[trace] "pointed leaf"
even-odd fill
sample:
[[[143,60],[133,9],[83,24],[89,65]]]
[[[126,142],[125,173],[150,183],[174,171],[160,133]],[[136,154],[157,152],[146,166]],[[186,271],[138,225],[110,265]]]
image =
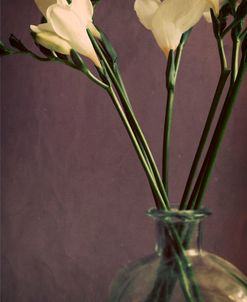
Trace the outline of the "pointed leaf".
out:
[[[112,62],[113,63],[115,63],[117,59],[117,53],[115,49],[113,47],[105,33],[102,31],[100,31],[101,38],[101,42],[106,51]]]

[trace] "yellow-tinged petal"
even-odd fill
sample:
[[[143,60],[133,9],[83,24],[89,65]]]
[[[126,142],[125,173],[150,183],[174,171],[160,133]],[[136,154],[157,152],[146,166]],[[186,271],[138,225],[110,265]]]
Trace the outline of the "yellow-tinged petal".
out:
[[[35,0],[35,2],[37,6],[43,15],[44,16],[46,16],[46,12],[49,6],[50,6],[56,3],[58,1],[54,0]]]
[[[100,63],[90,40],[86,31],[87,25],[84,20],[80,20],[76,14],[68,7],[63,7],[56,5],[54,5],[48,8],[47,14],[48,22],[52,27],[55,33],[59,36],[65,40],[70,44],[72,48],[79,52],[81,54],[90,58],[96,64],[94,65],[100,66]]]
[[[101,38],[101,36],[99,32],[92,22],[88,24],[87,28],[89,28],[93,35],[95,37],[99,39]]]
[[[35,38],[38,43],[39,44],[46,48],[51,50],[62,54],[69,55],[70,53],[71,47],[69,43],[55,34],[50,32],[41,32],[37,33]]]
[[[134,6],[134,8],[138,17],[140,21],[146,28],[151,30],[152,25],[152,21],[153,17],[160,6],[161,5],[161,1],[159,0],[136,0]]]

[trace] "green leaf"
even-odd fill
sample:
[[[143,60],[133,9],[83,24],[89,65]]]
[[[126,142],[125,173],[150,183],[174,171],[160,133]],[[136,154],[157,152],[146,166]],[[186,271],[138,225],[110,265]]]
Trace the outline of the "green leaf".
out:
[[[117,59],[117,53],[115,49],[113,47],[110,41],[106,35],[103,31],[100,31],[101,39],[101,41],[100,41],[106,52],[109,58],[111,59],[112,63],[115,63]]]
[[[23,52],[28,52],[28,50],[21,41],[12,34],[11,34],[9,38],[9,43],[10,41],[11,46]]]
[[[89,72],[88,71],[88,69],[86,65],[79,54],[73,49],[71,49],[70,55],[73,62],[77,68],[81,70],[85,73]]]

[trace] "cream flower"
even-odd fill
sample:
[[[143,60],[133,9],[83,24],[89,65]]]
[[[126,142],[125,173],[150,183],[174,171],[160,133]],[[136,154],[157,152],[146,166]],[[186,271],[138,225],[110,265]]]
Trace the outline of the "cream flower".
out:
[[[219,12],[219,0],[163,0],[165,1],[157,0],[136,0],[134,8],[141,22],[147,29],[151,30],[159,46],[164,52],[167,57],[170,50],[175,50],[179,44],[182,34],[191,28],[199,21],[203,14],[205,12],[212,8],[217,15]]]
[[[35,0],[35,2],[47,21],[48,22],[37,26],[33,25],[30,26],[31,30],[36,34],[36,39],[39,44],[51,50],[67,55],[69,55],[72,48],[81,54],[91,59],[97,67],[101,65],[86,31],[88,27],[96,37],[99,37],[99,33],[92,23],[93,7],[90,0],[73,0],[71,4],[68,4],[66,0]]]

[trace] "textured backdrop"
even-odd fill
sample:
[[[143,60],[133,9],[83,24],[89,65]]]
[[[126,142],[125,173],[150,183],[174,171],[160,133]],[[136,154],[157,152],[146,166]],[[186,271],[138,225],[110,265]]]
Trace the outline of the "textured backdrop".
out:
[[[116,271],[122,266],[152,252],[154,244],[153,224],[144,212],[153,205],[150,191],[144,173],[122,125],[107,95],[82,75],[68,68],[50,63],[41,63],[24,56],[3,59],[1,64],[2,136],[2,247],[3,283],[2,302],[97,302],[106,301],[109,284]],[[133,1],[119,0],[102,0],[96,11],[96,21],[108,35],[117,49],[123,77],[135,110],[156,158],[160,164],[161,154],[161,143],[165,102],[165,60],[150,34],[139,23],[133,11]],[[247,109],[246,84],[242,90],[223,144],[206,197],[206,204],[215,214],[205,222],[204,247],[228,259],[246,273],[247,227],[246,217],[247,157],[246,123]],[[182,190],[212,97],[219,71],[216,46],[209,25],[202,20],[192,34],[183,58],[178,80],[172,141],[172,152],[170,176],[171,198],[174,202],[181,196]],[[40,15],[32,0],[2,0],[2,39],[7,42],[8,33],[14,33],[30,46],[29,24],[37,24],[40,19]]]

